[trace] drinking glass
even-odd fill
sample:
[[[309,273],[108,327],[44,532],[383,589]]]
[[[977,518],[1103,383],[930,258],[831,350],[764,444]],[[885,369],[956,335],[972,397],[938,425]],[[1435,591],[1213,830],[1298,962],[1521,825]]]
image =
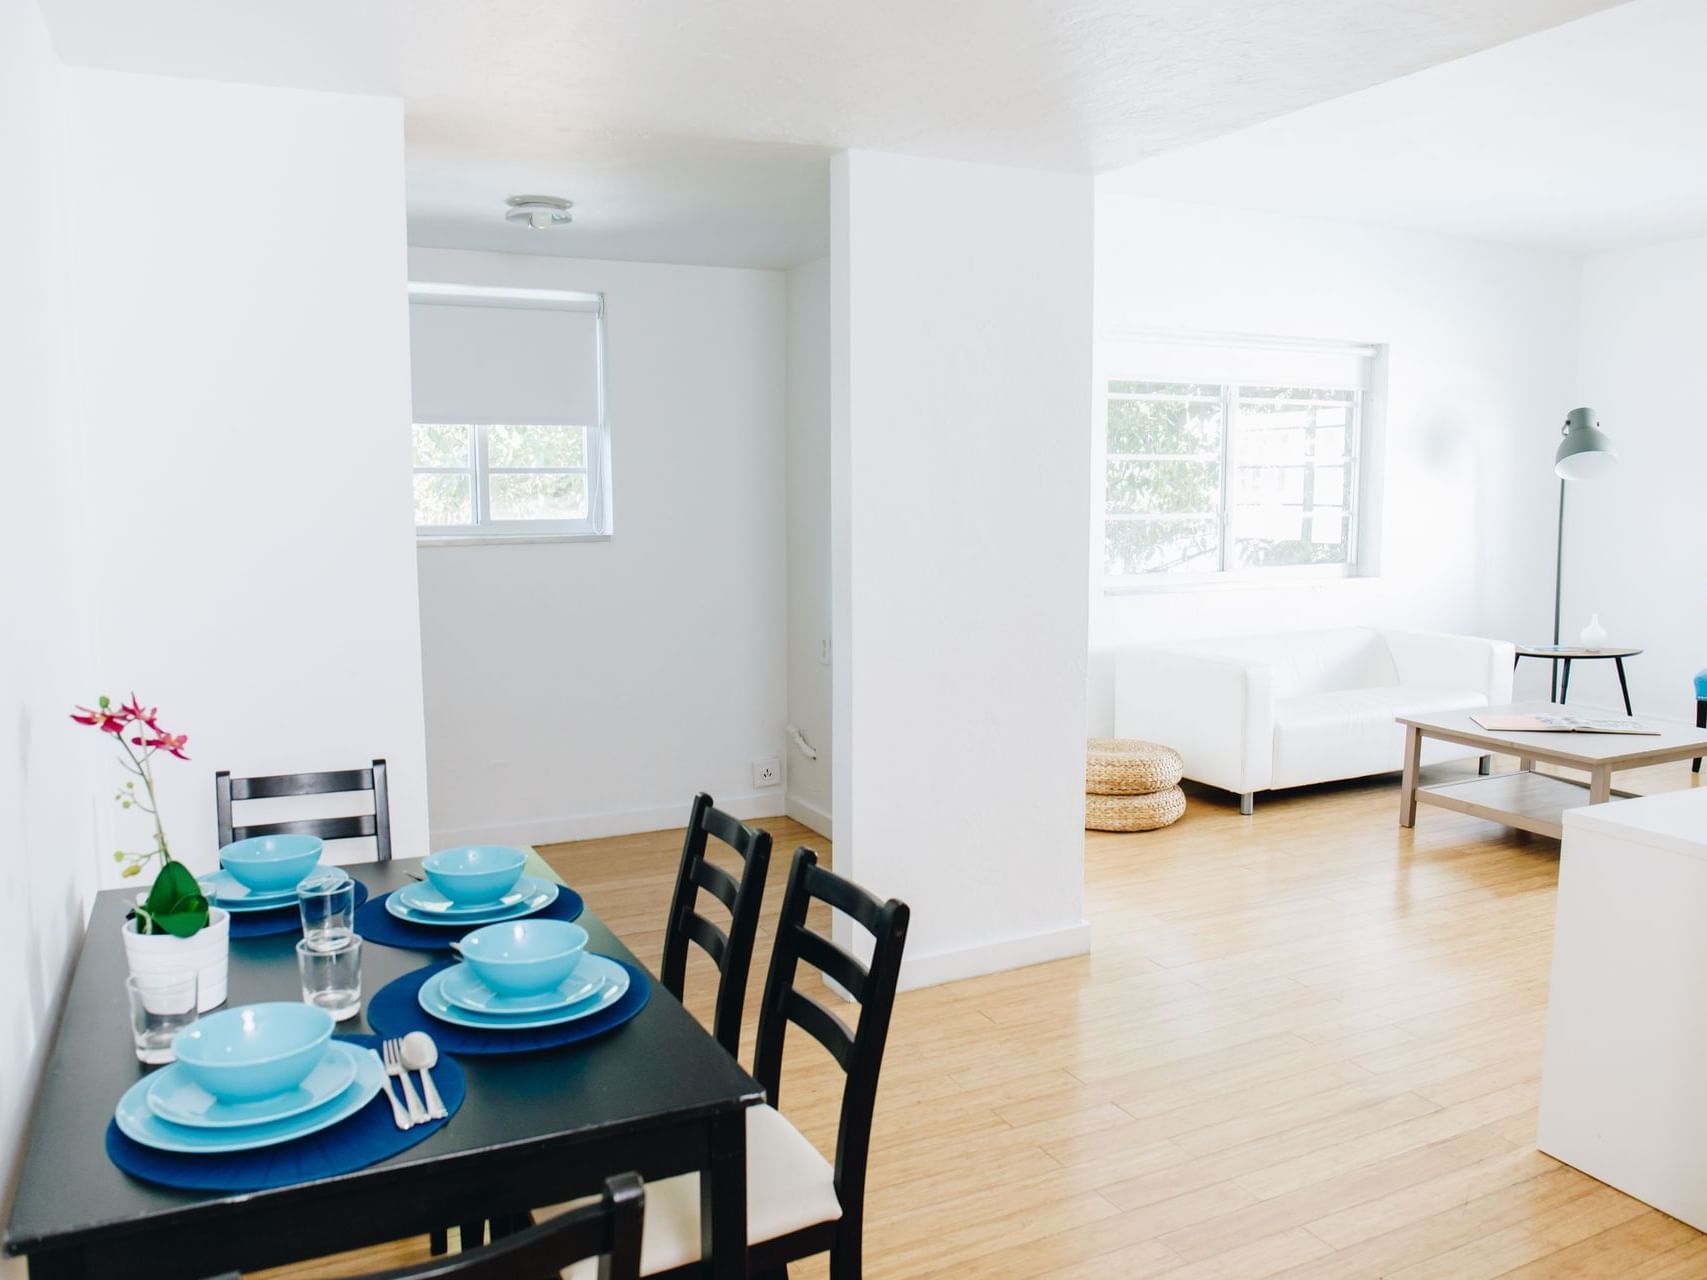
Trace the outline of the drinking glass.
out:
[[[333,951],[341,949],[354,935],[355,885],[350,876],[340,868],[326,868],[312,874],[297,886],[304,941],[314,951]]]
[[[198,972],[192,969],[180,972],[132,975],[126,977],[126,986],[136,1055],[141,1062],[148,1064],[170,1063],[176,1059],[171,1042],[179,1032],[197,1020]]]
[[[362,938],[352,935],[336,950],[323,950],[311,945],[306,938],[296,946],[303,1001],[324,1009],[338,1021],[352,1017],[359,1011],[361,999],[361,974]]]

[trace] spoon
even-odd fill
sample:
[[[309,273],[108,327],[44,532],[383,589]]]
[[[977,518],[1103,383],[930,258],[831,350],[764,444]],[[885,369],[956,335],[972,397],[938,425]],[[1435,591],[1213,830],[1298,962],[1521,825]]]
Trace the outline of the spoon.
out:
[[[448,1113],[429,1073],[431,1068],[438,1063],[438,1053],[435,1041],[425,1031],[412,1031],[404,1037],[401,1044],[401,1058],[404,1068],[418,1071],[421,1077],[428,1113],[430,1119],[444,1119]]]

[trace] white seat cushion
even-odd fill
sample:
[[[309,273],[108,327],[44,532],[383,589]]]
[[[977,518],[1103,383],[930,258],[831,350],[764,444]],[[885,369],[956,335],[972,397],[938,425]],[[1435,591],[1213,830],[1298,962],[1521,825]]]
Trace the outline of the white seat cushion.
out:
[[[840,1219],[843,1213],[834,1189],[832,1167],[783,1115],[767,1105],[747,1110],[748,1239],[751,1243],[773,1239],[814,1225]],[[698,1174],[691,1173],[647,1184],[641,1266],[642,1275],[654,1275],[700,1260],[700,1191]],[[571,1280],[597,1280],[597,1260],[587,1259],[562,1273]],[[535,1212],[535,1218],[542,1221],[573,1206],[563,1205]]]
[[[1357,777],[1399,769],[1402,765],[1403,727],[1394,722],[1397,715],[1486,707],[1486,696],[1473,688],[1389,685],[1309,694],[1276,700],[1274,707],[1274,746],[1272,786],[1280,788],[1327,780]],[[1473,749],[1453,747],[1447,752],[1427,756],[1431,761],[1477,754]]]

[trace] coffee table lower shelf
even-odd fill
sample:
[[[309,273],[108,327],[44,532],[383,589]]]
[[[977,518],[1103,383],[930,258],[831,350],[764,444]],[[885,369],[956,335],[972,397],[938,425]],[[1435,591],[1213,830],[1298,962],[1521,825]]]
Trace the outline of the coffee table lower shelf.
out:
[[[1459,782],[1417,788],[1416,802],[1449,809],[1555,839],[1562,839],[1562,815],[1565,810],[1590,804],[1588,783],[1530,771],[1524,771],[1477,777]],[[1612,796],[1630,799],[1634,793],[1613,789]]]

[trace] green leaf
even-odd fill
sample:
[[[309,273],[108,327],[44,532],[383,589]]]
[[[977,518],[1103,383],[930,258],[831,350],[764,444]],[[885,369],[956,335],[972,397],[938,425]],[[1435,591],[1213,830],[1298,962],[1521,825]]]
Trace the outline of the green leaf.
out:
[[[157,876],[142,907],[138,912],[139,923],[145,933],[164,932],[180,937],[192,936],[208,924],[208,904],[193,874],[181,862],[168,861]]]

